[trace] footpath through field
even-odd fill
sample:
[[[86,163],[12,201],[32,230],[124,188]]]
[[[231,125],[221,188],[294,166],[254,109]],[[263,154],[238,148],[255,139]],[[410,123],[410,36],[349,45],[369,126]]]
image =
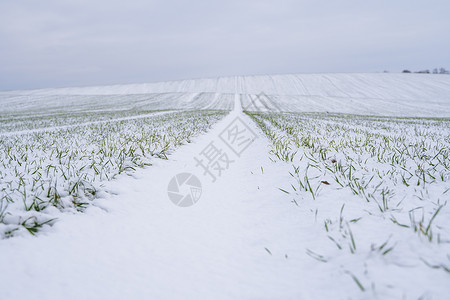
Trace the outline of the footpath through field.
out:
[[[249,118],[242,111],[238,95],[236,95],[234,110],[205,135],[199,137],[192,143],[181,147],[166,161],[157,160],[153,166],[139,170],[131,176],[125,175],[105,184],[106,191],[85,214],[68,215],[55,224],[50,232],[41,234],[36,238],[14,238],[0,242],[0,266],[11,266],[8,270],[2,269],[3,279],[0,283],[1,299],[27,299],[39,294],[39,299],[278,299],[310,299],[306,292],[314,287],[314,282],[320,282],[320,270],[310,271],[318,265],[305,255],[305,241],[313,239],[313,233],[301,231],[303,219],[295,207],[278,188],[287,177],[286,165],[271,162],[268,157],[268,143]],[[195,175],[202,184],[202,193],[197,203],[189,207],[180,207],[171,202],[167,191],[169,182],[175,175],[186,172]],[[254,133],[253,142],[239,138],[235,139],[237,149],[227,146],[236,127],[238,132]],[[209,174],[204,167],[215,150],[220,152],[218,168],[211,167]],[[184,185],[178,193],[190,192]]]

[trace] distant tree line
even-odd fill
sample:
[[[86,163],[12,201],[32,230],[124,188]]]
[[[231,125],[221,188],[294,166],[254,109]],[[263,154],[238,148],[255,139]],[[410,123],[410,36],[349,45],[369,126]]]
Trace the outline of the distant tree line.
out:
[[[445,70],[447,69],[440,67],[442,68],[435,68],[431,71],[427,69],[425,70],[418,71],[412,72],[411,71],[406,69],[401,72],[404,73],[413,73],[430,74],[450,74],[449,70]]]

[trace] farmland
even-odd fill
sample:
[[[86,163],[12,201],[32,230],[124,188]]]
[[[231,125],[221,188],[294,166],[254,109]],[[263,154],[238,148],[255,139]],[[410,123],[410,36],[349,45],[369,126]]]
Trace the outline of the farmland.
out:
[[[19,122],[4,122],[14,126],[12,130],[18,130],[16,134],[9,134],[0,141],[2,167],[0,173],[1,187],[0,218],[2,236],[8,237],[25,230],[34,235],[44,224],[50,224],[55,220],[53,215],[55,208],[61,211],[82,211],[101,188],[101,181],[110,180],[120,174],[150,165],[153,157],[165,159],[174,148],[185,143],[190,143],[193,137],[205,131],[214,123],[222,117],[225,113],[214,111],[197,111],[199,112],[169,113],[150,113],[131,118],[94,122],[91,116],[58,118],[58,124],[72,124],[52,127],[48,130],[42,126],[49,125],[47,116]],[[23,129],[40,128],[29,133]],[[112,114],[115,118],[123,114]]]
[[[450,172],[450,120],[434,119],[385,118],[378,117],[318,114],[265,113],[249,113],[271,142],[270,154],[273,160],[291,164],[291,182],[280,187],[280,191],[289,195],[293,204],[311,213],[310,220],[323,230],[306,250],[307,254],[321,263],[340,264],[342,273],[353,279],[357,287],[363,291],[370,289],[377,295],[377,289],[389,288],[393,275],[384,280],[373,274],[391,265],[399,277],[406,277],[411,270],[404,267],[423,265],[447,274],[434,275],[446,278],[450,270],[450,244],[448,226],[450,211],[448,204],[450,188],[449,184]],[[326,247],[326,241],[333,247]]]
[[[368,299],[444,299],[449,292],[450,260],[450,82],[449,76],[404,74],[312,74],[308,75],[244,76],[131,85],[0,92],[0,237],[1,265],[8,267],[8,274],[1,278],[0,287],[8,298],[23,298],[31,295],[17,284],[25,273],[30,279],[29,288],[48,298],[112,297],[126,293],[130,298],[189,298]],[[178,173],[196,174],[202,186],[200,201],[191,207],[178,207],[170,201],[167,192],[169,181]],[[244,131],[248,133],[245,146],[236,151],[231,135]],[[206,169],[199,161],[211,157],[211,148],[217,152],[216,168]]]

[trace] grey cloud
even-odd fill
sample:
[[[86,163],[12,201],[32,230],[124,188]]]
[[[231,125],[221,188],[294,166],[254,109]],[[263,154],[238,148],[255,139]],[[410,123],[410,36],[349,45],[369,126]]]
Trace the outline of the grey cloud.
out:
[[[317,72],[352,72],[392,70],[399,71],[403,68],[419,69],[442,66],[450,67],[448,56],[450,22],[446,14],[450,9],[449,1],[387,0],[343,0],[275,1],[261,0],[199,1],[161,0],[147,1],[134,0],[125,2],[112,0],[85,1],[53,0],[31,1],[0,1],[0,90],[26,88],[142,82],[230,75]]]

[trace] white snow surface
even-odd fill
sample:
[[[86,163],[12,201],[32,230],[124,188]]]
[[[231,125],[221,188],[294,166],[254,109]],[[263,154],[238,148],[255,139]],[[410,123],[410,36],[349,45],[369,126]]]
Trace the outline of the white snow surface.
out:
[[[129,100],[138,98],[155,108],[155,102],[164,102],[157,107],[166,109],[183,108],[193,108],[197,109],[211,107],[229,109],[232,102],[231,94],[242,94],[242,107],[251,109],[251,98],[262,95],[266,102],[273,103],[280,111],[349,113],[353,114],[450,117],[450,76],[431,74],[395,74],[391,73],[337,74],[309,74],[241,76],[186,80],[143,84],[135,84],[89,87],[77,87],[0,92],[0,101],[5,109],[12,110],[22,109],[25,101],[30,108],[51,105],[55,102],[67,107],[77,102],[89,102],[108,106],[127,103],[133,107]],[[149,99],[149,95],[161,99]],[[224,95],[222,99],[219,95]]]
[[[213,126],[209,132],[182,146],[166,160],[154,159],[153,165],[105,182],[98,196],[84,213],[63,214],[53,226],[46,226],[35,236],[18,236],[0,241],[0,299],[332,299],[439,299],[446,299],[450,293],[450,276],[441,269],[435,270],[413,259],[415,248],[428,255],[437,248],[426,248],[427,241],[411,238],[410,243],[402,240],[392,256],[385,258],[370,251],[341,255],[339,259],[324,264],[305,254],[305,248],[321,253],[337,248],[327,239],[318,239],[324,235],[323,223],[316,223],[317,218],[311,208],[320,206],[320,216],[338,216],[343,201],[350,214],[364,210],[363,202],[344,202],[353,195],[341,193],[335,204],[333,198],[298,206],[292,203],[292,196],[281,192],[279,188],[289,186],[291,165],[281,162],[274,163],[268,154],[271,149],[267,140],[253,121],[243,113],[242,109],[305,112],[324,112],[380,115],[450,117],[450,76],[407,74],[319,74],[311,75],[250,76],[132,85],[0,92],[0,103],[7,114],[33,115],[51,98],[54,102],[46,113],[76,106],[78,99],[98,110],[114,109],[111,105],[119,104],[119,109],[131,109],[141,101],[151,108],[150,99],[158,99],[158,109],[184,109],[235,108],[230,114]],[[211,182],[193,160],[212,141],[223,146],[218,136],[237,116],[258,135],[254,142],[230,166],[216,182]],[[188,208],[177,207],[168,199],[167,186],[172,177],[183,172],[193,173],[202,181],[202,194],[199,202]],[[361,226],[375,230],[355,232],[358,246],[371,244],[385,228],[376,229],[377,225],[370,219]],[[448,232],[448,208],[440,221]],[[351,274],[362,280],[365,291],[359,290]],[[450,258],[450,252],[432,252],[437,256]],[[392,232],[401,237],[405,229],[398,227]],[[365,281],[367,269],[376,283]],[[369,264],[362,267],[357,263],[366,260]],[[385,240],[375,240],[378,245]],[[449,250],[447,243],[442,249]]]
[[[314,239],[314,232],[302,232],[301,226],[305,223],[289,201],[273,201],[281,196],[276,183],[286,178],[285,168],[271,164],[267,154],[267,140],[259,137],[224,175],[214,183],[210,182],[195,165],[194,157],[208,144],[237,116],[244,116],[239,110],[235,110],[205,135],[200,137],[193,143],[183,146],[166,161],[158,160],[153,166],[139,170],[132,176],[123,176],[106,184],[106,190],[84,214],[68,215],[37,237],[17,237],[0,241],[0,265],[5,268],[0,281],[1,299],[26,299],[38,294],[40,299],[269,299],[314,299],[306,296],[311,290],[306,286],[320,282],[320,273],[309,274],[310,266],[316,263],[304,254],[304,240]],[[201,200],[194,206],[187,208],[176,207],[167,197],[167,184],[175,174],[191,171],[201,179],[203,189]],[[256,132],[257,128],[247,116],[244,121]],[[267,175],[261,174],[261,165],[265,168]],[[266,246],[272,254],[265,251]]]

